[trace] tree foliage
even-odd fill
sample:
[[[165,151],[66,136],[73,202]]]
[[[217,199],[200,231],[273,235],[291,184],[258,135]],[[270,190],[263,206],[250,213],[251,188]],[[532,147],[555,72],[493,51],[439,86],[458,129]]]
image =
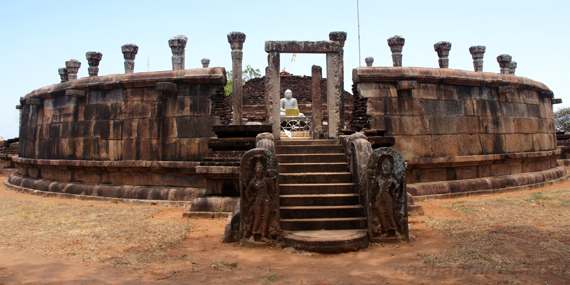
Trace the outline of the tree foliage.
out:
[[[255,69],[249,65],[247,65],[243,71],[242,76],[242,83],[244,84],[251,79],[258,77],[261,77],[261,73],[259,69]],[[227,96],[233,92],[233,73],[231,70],[227,72],[227,83],[224,89],[226,96]]]
[[[554,112],[554,116],[555,126],[557,131],[569,132],[570,130],[570,108],[568,107],[566,108],[561,108]]]

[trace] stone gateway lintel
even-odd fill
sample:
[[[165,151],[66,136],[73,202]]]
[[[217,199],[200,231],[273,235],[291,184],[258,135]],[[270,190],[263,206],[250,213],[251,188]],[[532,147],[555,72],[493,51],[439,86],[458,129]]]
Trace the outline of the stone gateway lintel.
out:
[[[340,43],[336,41],[265,41],[265,51],[269,53],[270,52],[293,53],[336,53],[340,52],[342,48]]]

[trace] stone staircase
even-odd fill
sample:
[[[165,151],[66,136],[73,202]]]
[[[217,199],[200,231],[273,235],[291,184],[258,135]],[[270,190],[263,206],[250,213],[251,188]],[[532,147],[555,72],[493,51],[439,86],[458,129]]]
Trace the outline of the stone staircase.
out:
[[[299,249],[327,252],[337,252],[355,250],[368,245],[367,224],[363,208],[360,204],[342,146],[338,140],[308,140],[285,140],[275,141],[276,155],[279,162],[280,172],[280,225],[283,232],[283,238],[284,246],[292,246]]]

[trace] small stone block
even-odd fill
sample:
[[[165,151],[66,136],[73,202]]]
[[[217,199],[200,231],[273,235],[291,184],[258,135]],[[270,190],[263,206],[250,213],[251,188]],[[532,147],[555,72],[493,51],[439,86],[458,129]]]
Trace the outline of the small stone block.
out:
[[[541,92],[541,96],[544,97],[549,98],[553,98],[554,96],[555,95],[551,92]]]
[[[514,93],[515,90],[514,89],[512,86],[500,86],[499,89],[499,94],[503,95],[504,94]]]
[[[16,109],[22,109],[22,105],[16,105]]]
[[[31,105],[42,105],[42,103],[40,99],[27,99],[26,102],[26,104]]]
[[[561,104],[563,102],[561,98],[553,98],[552,100],[552,104]]]
[[[411,80],[407,80],[403,81],[398,81],[397,84],[397,90],[406,91],[417,89],[417,81]]]
[[[169,93],[176,93],[177,91],[177,86],[175,83],[167,82],[159,82],[158,84],[157,82],[156,89],[159,91]]]
[[[65,96],[74,97],[76,97],[81,98],[86,97],[86,92],[82,90],[73,89],[69,89],[65,91]]]

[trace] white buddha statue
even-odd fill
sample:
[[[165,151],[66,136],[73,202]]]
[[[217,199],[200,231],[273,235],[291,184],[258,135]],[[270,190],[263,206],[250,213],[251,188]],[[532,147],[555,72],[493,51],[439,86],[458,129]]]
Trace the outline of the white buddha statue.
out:
[[[286,116],[286,110],[289,109],[293,109],[298,110],[298,106],[297,101],[296,99],[292,97],[292,91],[288,89],[284,92],[284,98],[280,99],[280,113],[282,118]],[[298,116],[305,116],[301,113],[300,112]]]

